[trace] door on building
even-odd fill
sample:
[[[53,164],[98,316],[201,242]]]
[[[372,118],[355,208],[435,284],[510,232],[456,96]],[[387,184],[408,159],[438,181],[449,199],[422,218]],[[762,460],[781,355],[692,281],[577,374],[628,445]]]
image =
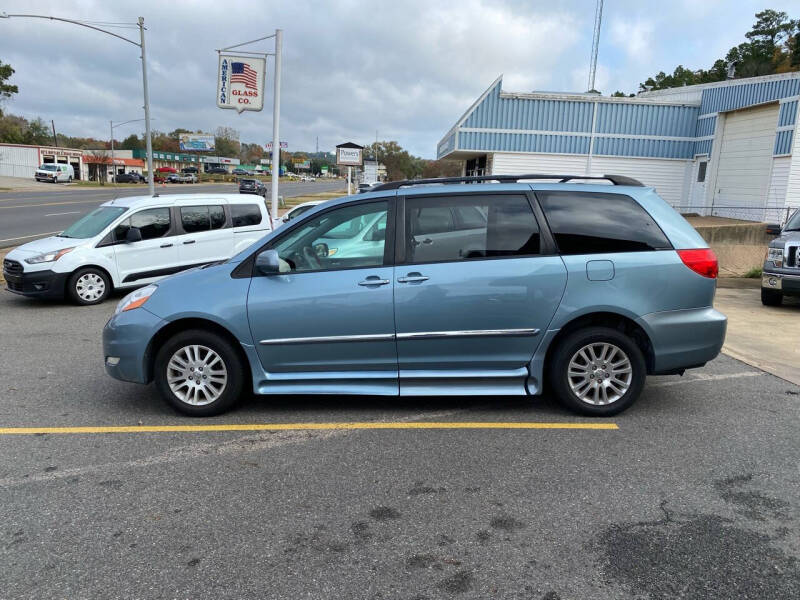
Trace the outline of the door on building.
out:
[[[704,212],[706,205],[705,197],[708,162],[708,155],[703,155],[695,158],[692,167],[692,174],[689,197],[686,201],[685,212],[705,214]]]
[[[76,161],[77,162],[71,162],[69,163],[73,168],[74,173],[73,178],[75,180],[79,180],[81,177],[81,170],[80,163]]]
[[[750,220],[760,220],[763,216],[763,208],[766,204],[779,111],[779,103],[773,103],[768,105],[734,111],[726,113],[713,195],[712,214],[726,217]]]

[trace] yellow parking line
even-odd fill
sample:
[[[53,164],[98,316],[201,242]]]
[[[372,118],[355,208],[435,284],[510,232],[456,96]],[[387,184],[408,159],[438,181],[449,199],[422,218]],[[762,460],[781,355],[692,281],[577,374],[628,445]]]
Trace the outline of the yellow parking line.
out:
[[[619,428],[615,423],[583,422],[572,423],[566,422],[340,422],[328,423],[284,423],[201,425],[152,425],[130,426],[89,426],[67,427],[0,427],[0,435],[65,434],[143,433],[184,432],[264,431],[322,430],[411,429],[564,429],[587,430],[615,430]]]

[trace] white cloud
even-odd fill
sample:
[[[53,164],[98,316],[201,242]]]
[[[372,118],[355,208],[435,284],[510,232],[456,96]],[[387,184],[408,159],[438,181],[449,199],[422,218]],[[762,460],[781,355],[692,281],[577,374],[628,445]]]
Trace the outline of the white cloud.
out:
[[[617,17],[611,20],[609,27],[609,35],[611,43],[624,51],[629,60],[644,63],[650,61],[653,55],[653,47],[661,41],[655,37],[655,26],[652,21],[640,18],[634,19],[628,19]]]

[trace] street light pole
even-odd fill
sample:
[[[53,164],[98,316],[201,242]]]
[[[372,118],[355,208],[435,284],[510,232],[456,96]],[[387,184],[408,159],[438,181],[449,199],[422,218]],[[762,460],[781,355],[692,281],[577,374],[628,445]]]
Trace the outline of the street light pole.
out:
[[[113,121],[110,121],[111,146],[111,155],[112,177],[112,184],[116,187],[116,176],[115,178],[116,173],[114,155],[114,142],[113,125]]]
[[[146,59],[144,18],[139,16],[138,23],[140,30],[142,70],[145,120],[146,140],[146,155],[148,174],[148,192],[151,196],[155,195],[153,166],[152,161],[152,145],[150,119],[149,95],[147,75]]]
[[[272,160],[271,209],[271,218],[276,219],[278,215],[278,194],[280,162],[280,144],[279,129],[280,107],[281,67],[282,39],[282,29],[276,29],[275,36],[275,59],[274,90],[273,113],[273,137]]]

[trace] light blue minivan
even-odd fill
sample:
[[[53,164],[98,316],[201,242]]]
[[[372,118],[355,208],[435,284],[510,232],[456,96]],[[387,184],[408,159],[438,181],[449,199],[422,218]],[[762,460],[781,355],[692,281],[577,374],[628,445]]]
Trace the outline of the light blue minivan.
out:
[[[650,188],[623,176],[498,175],[396,182],[380,185],[373,192],[324,203],[230,259],[190,270],[142,288],[122,299],[103,333],[105,370],[116,379],[145,384],[154,381],[167,401],[186,415],[207,416],[226,411],[250,386],[256,394],[481,395],[539,395],[546,385],[567,408],[588,415],[613,416],[631,405],[641,393],[646,374],[678,374],[712,360],[721,351],[727,319],[712,307],[718,270],[716,257],[698,233]]]

